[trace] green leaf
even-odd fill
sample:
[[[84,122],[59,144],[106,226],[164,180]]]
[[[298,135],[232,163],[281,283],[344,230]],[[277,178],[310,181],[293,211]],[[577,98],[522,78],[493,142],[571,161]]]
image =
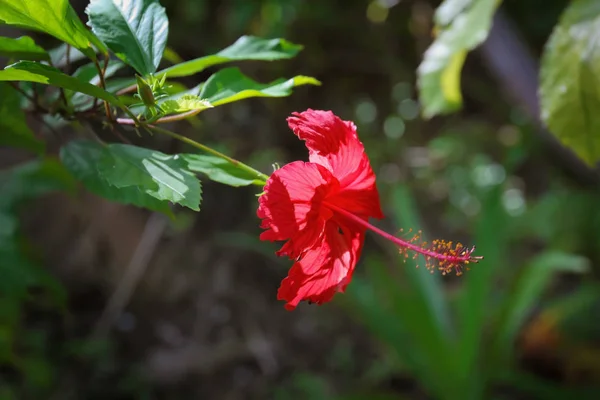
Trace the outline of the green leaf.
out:
[[[96,67],[95,63],[91,62],[84,65],[78,68],[72,75],[74,77],[82,81],[92,83],[90,84],[97,85],[100,83],[100,79],[97,67]],[[109,63],[106,69],[104,76],[105,78],[109,78],[125,66],[122,62],[113,59]]]
[[[57,67],[61,67],[67,65],[67,60],[69,64],[70,63],[74,63],[83,60],[87,56],[77,49],[66,43],[62,43],[62,44],[50,50],[49,51],[50,58],[53,66]]]
[[[188,162],[190,171],[204,174],[210,179],[217,182],[236,187],[252,185],[256,185],[260,186],[265,185],[263,181],[247,171],[241,170],[231,163],[221,158],[209,155],[187,154],[182,154],[183,158]]]
[[[123,106],[117,97],[101,88],[68,75],[55,68],[35,62],[27,61],[21,61],[7,67],[0,72],[0,81],[27,81],[53,85],[99,98],[108,102],[116,106]]]
[[[560,252],[547,251],[538,256],[522,269],[516,279],[513,287],[502,306],[499,320],[494,329],[494,341],[492,350],[497,358],[508,362],[513,352],[514,344],[521,327],[539,301],[543,293],[556,273],[561,272],[581,273],[589,270],[589,261],[582,257]]]
[[[462,105],[462,96],[460,88],[460,73],[468,51],[472,50],[487,38],[491,25],[493,14],[501,0],[445,0],[436,12],[436,20],[439,25],[435,28],[440,31],[436,39],[426,51],[423,60],[418,69],[418,87],[423,116],[429,118],[439,114],[445,114],[458,110]]]
[[[80,50],[92,59],[95,58],[95,52],[91,45],[92,41],[96,46],[101,45],[85,27],[71,6],[68,0],[0,0],[0,23],[3,23],[31,29],[47,33],[67,43]]]
[[[501,278],[500,273],[505,270],[501,268],[508,263],[507,256],[510,252],[509,240],[511,239],[509,228],[511,220],[507,214],[504,206],[502,185],[497,185],[484,192],[479,199],[482,205],[473,238],[470,242],[478,247],[475,255],[481,255],[485,257],[479,264],[471,265],[470,270],[463,277],[463,290],[457,294],[456,304],[457,308],[456,312],[458,319],[457,329],[460,333],[456,347],[458,351],[453,372],[456,376],[472,376],[472,381],[461,381],[462,391],[468,394],[467,398],[481,398],[485,389],[483,383],[485,379],[479,361],[483,358],[482,353],[486,349],[481,345],[485,339],[487,325],[497,292],[494,285]]]
[[[21,99],[19,93],[7,83],[0,82],[0,146],[9,146],[27,149],[41,154],[45,148],[44,143],[36,138],[28,126],[25,119],[25,115],[21,107]]]
[[[292,92],[293,87],[307,84],[316,85],[320,85],[320,82],[314,78],[303,76],[297,76],[288,80],[280,79],[267,84],[262,84],[257,82],[242,74],[239,68],[232,67],[221,70],[211,76],[204,85],[200,93],[200,97],[207,100],[214,106],[220,105],[252,97],[282,97],[289,96]]]
[[[38,61],[39,60],[49,60],[50,58],[49,54],[42,48],[36,45],[33,39],[27,36],[22,36],[22,37],[15,39],[14,38],[0,37],[0,56],[4,56],[9,58],[22,60],[22,59]]]
[[[66,168],[91,192],[108,200],[125,204],[129,204],[172,215],[168,202],[160,200],[148,194],[138,186],[131,186],[118,188],[110,184],[105,178],[98,168],[101,162],[106,163],[106,159],[112,157],[106,147],[94,142],[82,140],[73,141],[62,147],[60,151],[60,158]]]
[[[168,155],[154,150],[123,144],[112,144],[107,147],[108,157],[104,157],[97,166],[100,172],[109,184],[118,188],[137,187],[149,195],[158,199],[180,204],[198,212],[201,199],[201,189],[199,180],[189,171],[187,162],[179,155]]]
[[[173,49],[169,47],[165,47],[165,49],[163,53],[163,57],[164,59],[172,64],[176,64],[183,63],[184,61]]]
[[[207,101],[202,99],[196,95],[187,94],[175,99],[170,99],[160,103],[161,109],[165,114],[181,113],[194,110],[202,110],[214,107]]]
[[[593,165],[600,159],[600,118],[596,112],[600,107],[600,43],[597,38],[600,27],[600,3],[594,0],[579,0],[571,2],[563,14],[546,45],[542,59],[540,74],[540,90],[541,118],[548,128],[563,144],[571,149],[588,164]]]
[[[293,58],[302,50],[303,46],[292,43],[280,38],[274,39],[263,39],[252,36],[242,36],[232,45],[222,50],[216,54],[202,57],[175,65],[160,72],[162,74],[166,73],[169,78],[188,76],[198,73],[211,66],[233,61],[250,60],[260,60],[269,61]]]
[[[451,24],[453,20],[466,10],[470,6],[471,6],[474,0],[454,0],[450,1],[443,1],[438,7],[435,12],[434,19],[436,26],[441,27],[445,27]]]
[[[157,0],[134,0],[130,1],[110,0],[92,0],[86,10],[92,30],[119,58],[132,67],[140,74],[145,75],[155,72],[162,58],[168,35],[168,20],[165,10]]]
[[[0,211],[13,210],[28,200],[32,199],[49,192],[58,191],[72,191],[75,186],[75,182],[67,171],[56,159],[48,158],[28,162],[4,171],[0,172],[0,194]]]

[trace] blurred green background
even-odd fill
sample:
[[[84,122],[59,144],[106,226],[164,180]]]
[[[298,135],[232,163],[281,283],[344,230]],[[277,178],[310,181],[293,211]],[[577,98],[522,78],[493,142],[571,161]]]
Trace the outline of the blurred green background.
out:
[[[272,164],[307,158],[305,149],[284,122],[289,113],[309,108],[333,110],[338,116],[355,121],[376,173],[386,219],[378,225],[392,232],[423,229],[427,239],[442,238],[476,245],[484,260],[461,277],[432,275],[411,260],[405,263],[394,247],[370,235],[349,291],[323,307],[305,305],[290,314],[276,298],[277,286],[292,264],[273,255],[278,246],[258,241],[255,188],[238,189],[203,181],[203,210],[198,214],[180,212],[176,223],[131,207],[112,204],[86,193],[45,195],[21,210],[24,227],[23,247],[33,260],[11,260],[13,266],[35,263],[26,273],[4,271],[0,288],[0,399],[382,399],[600,399],[600,213],[596,178],[549,145],[530,107],[535,106],[506,89],[524,79],[535,88],[535,76],[523,75],[523,57],[535,63],[567,0],[506,1],[501,10],[504,26],[529,53],[508,52],[503,56],[507,66],[517,67],[503,78],[488,55],[494,48],[469,54],[463,73],[464,110],[451,116],[422,121],[415,90],[416,69],[431,39],[432,15],[439,2],[426,0],[328,1],[274,0],[162,0],[170,20],[169,46],[185,59],[215,53],[245,34],[285,38],[306,47],[297,58],[283,62],[239,64],[244,73],[262,82],[303,73],[317,77],[324,86],[299,88],[287,99],[249,99],[202,113],[200,118],[170,128],[218,148],[269,174]],[[156,137],[136,141],[172,153],[183,149],[180,144]],[[190,87],[211,75],[211,70],[182,82]],[[18,160],[20,156],[5,152],[2,168]],[[31,186],[49,177],[28,177]],[[86,2],[72,2],[81,13]]]

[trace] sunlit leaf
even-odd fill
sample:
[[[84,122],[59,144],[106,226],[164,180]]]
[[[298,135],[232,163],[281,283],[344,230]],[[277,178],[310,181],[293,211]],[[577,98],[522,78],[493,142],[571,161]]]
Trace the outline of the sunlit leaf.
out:
[[[68,75],[55,68],[35,62],[27,61],[21,61],[7,67],[0,72],[0,81],[25,81],[36,82],[60,87],[74,91],[83,93],[105,100],[114,105],[120,106],[121,104],[117,97],[101,88]]]
[[[166,73],[169,78],[187,76],[198,73],[211,66],[233,61],[248,60],[259,60],[270,61],[284,59],[288,59],[294,57],[302,50],[303,46],[292,43],[280,38],[274,39],[264,39],[252,36],[241,36],[235,43],[228,47],[213,55],[206,56],[178,64],[162,71],[160,73]]]
[[[600,42],[597,37],[600,30],[600,3],[594,0],[578,0],[570,3],[555,28],[546,46],[542,60],[540,75],[540,98],[542,119],[549,129],[563,144],[571,149],[588,164],[593,165],[600,159],[600,118],[596,110],[600,109]]]
[[[200,97],[207,100],[214,106],[220,105],[252,97],[285,97],[291,94],[294,87],[307,84],[314,85],[320,85],[319,81],[312,77],[298,76],[287,80],[283,79],[279,79],[270,83],[264,84],[259,83],[242,74],[240,70],[232,67],[223,69],[212,75],[205,83],[200,93]]]
[[[0,37],[0,55],[10,59],[27,60],[49,60],[49,54],[42,48],[35,44],[34,40],[27,36],[23,36],[16,39],[4,37]]]
[[[181,155],[167,155],[154,150],[123,144],[111,144],[106,147],[106,155],[97,165],[99,172],[109,184],[117,188],[124,188],[133,187],[138,188],[154,198],[180,204],[198,212],[201,199],[201,189],[199,180],[190,171],[187,163]]]
[[[78,141],[73,141],[62,147],[60,153],[61,160],[66,168],[91,192],[108,200],[126,204],[130,204],[171,215],[169,202],[157,199],[149,194],[139,186],[130,186],[117,188],[109,183],[99,169],[100,162],[106,163],[106,159],[112,157],[106,147],[95,142],[80,140]]]
[[[253,185],[263,185],[264,183],[260,178],[244,170],[239,169],[233,164],[221,158],[209,155],[187,154],[183,154],[184,159],[188,162],[190,171],[201,173],[205,175],[211,180],[235,187]]]
[[[134,68],[138,73],[145,75],[155,72],[163,56],[168,34],[168,20],[165,10],[157,0],[133,0],[129,1],[113,0],[92,0],[86,9],[93,32],[123,61]]]
[[[422,107],[423,116],[427,118],[440,114],[450,113],[459,109],[462,105],[462,96],[460,88],[460,75],[467,52],[480,44],[487,38],[491,25],[493,14],[501,0],[445,0],[436,11],[437,37],[424,54],[424,58],[418,69],[418,77],[419,97]]]
[[[187,94],[176,99],[171,99],[161,103],[161,109],[165,114],[180,113],[195,110],[202,110],[214,107],[206,100],[202,100],[199,96]]]
[[[0,0],[0,23],[8,24],[31,29],[47,33],[67,43],[80,50],[91,58],[95,58],[95,52],[91,45],[93,43],[96,47],[103,48],[103,45],[85,27],[71,6],[68,0]]]

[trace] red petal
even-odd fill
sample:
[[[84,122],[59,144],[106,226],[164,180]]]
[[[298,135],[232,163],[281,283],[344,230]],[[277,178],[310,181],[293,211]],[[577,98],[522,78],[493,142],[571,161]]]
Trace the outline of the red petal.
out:
[[[306,250],[314,246],[317,241],[322,237],[326,220],[332,216],[332,212],[320,204],[329,191],[337,189],[339,184],[327,169],[317,164],[298,161],[286,165],[273,173],[266,183],[263,195],[259,197],[258,217],[263,219],[261,227],[267,230],[260,235],[261,240],[277,241],[290,239],[277,254],[286,255],[293,259],[297,258]]]
[[[350,281],[361,252],[364,239],[364,229],[352,229],[345,225],[341,225],[331,220],[326,223],[324,238],[321,243],[306,252],[301,260],[295,263],[290,270],[288,275],[282,282],[278,292],[278,299],[287,301],[285,308],[292,311],[300,301],[307,300],[319,304],[330,301],[336,292],[343,292]]]
[[[343,121],[330,111],[309,110],[302,113],[295,113],[287,119],[289,126],[300,139],[305,141],[309,152],[309,161],[322,165],[331,171],[340,183],[340,192],[336,198],[336,204],[357,215],[364,217],[382,218],[383,214],[380,207],[378,192],[375,183],[375,176],[364,148],[363,144],[359,141],[354,123],[350,121]]]

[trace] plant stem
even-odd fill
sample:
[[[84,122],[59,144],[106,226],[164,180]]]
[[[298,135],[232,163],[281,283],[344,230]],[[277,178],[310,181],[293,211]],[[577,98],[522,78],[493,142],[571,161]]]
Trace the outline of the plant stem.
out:
[[[103,89],[107,88],[106,87],[104,77],[104,72],[106,70],[102,68],[99,63],[97,59],[98,58],[94,58],[94,63],[98,72],[100,83],[100,87]],[[109,121],[113,121],[112,115],[110,110],[110,106],[107,101],[104,101],[104,105],[106,116]]]
[[[178,114],[171,115],[159,118],[151,123],[154,125],[179,121],[189,118],[198,114],[205,109],[196,109],[192,110]],[[117,123],[124,125],[137,125],[144,121],[136,121],[132,119],[124,118],[117,118]]]
[[[265,182],[270,177],[241,162],[215,150],[191,139],[187,137],[154,125],[142,125],[142,127],[158,132],[174,138],[205,152],[225,160],[238,168],[238,169],[243,170],[255,176],[262,181]]]

